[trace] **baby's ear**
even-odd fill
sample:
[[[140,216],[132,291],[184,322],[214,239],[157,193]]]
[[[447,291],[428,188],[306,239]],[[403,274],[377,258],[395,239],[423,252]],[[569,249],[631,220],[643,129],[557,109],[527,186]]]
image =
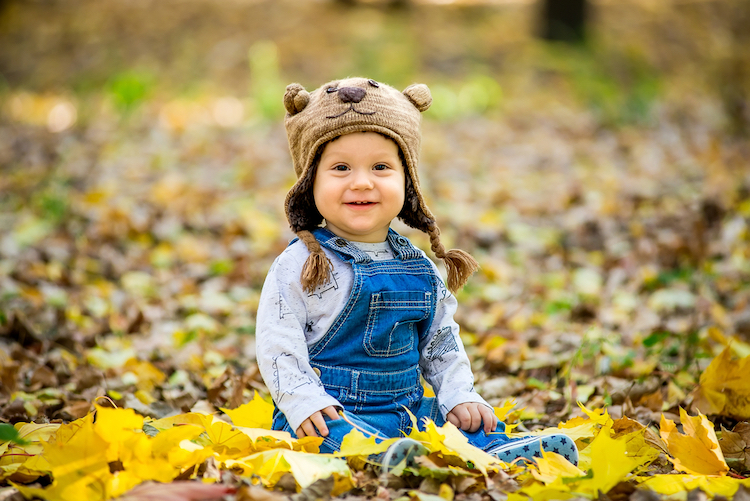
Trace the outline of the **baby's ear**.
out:
[[[403,93],[421,113],[422,112],[426,111],[430,106],[432,102],[432,97],[429,88],[424,84],[413,84],[405,89]]]
[[[309,102],[310,94],[305,90],[303,86],[297,83],[292,83],[286,87],[286,91],[284,95],[284,105],[287,111],[290,115],[294,115],[302,111],[306,107]]]

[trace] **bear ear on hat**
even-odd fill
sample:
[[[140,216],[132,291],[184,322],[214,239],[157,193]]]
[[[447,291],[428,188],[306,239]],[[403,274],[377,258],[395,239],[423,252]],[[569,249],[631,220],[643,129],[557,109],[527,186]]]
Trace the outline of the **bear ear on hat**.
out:
[[[422,112],[426,111],[430,106],[432,102],[432,97],[429,88],[424,84],[413,84],[405,89],[403,93],[421,113]]]
[[[284,105],[287,111],[290,115],[294,115],[302,111],[306,107],[309,102],[310,94],[305,90],[303,86],[297,83],[292,83],[286,87],[286,91],[284,95]]]

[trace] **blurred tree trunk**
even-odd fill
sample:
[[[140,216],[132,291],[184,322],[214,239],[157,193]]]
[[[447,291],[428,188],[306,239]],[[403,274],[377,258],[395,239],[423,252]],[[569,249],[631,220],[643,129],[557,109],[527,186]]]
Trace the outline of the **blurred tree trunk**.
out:
[[[404,8],[410,6],[410,0],[388,0],[380,3],[390,8]],[[360,2],[357,0],[334,0],[334,3],[344,6],[351,7],[356,5]]]
[[[544,0],[541,13],[541,37],[548,40],[556,40],[570,42],[583,42],[585,39],[586,23],[589,9],[586,0]]]
[[[731,46],[728,54],[719,71],[719,90],[725,111],[727,115],[730,132],[739,136],[750,136],[750,56],[748,52],[750,45],[750,0],[736,2],[730,12],[729,29],[731,40]]]

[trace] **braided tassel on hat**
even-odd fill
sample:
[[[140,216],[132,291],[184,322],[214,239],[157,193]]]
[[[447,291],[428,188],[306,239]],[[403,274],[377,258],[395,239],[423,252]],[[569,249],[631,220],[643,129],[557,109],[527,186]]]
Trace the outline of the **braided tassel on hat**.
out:
[[[437,257],[443,260],[448,274],[446,285],[451,292],[455,293],[463,287],[474,272],[478,270],[479,266],[477,262],[471,255],[464,251],[459,249],[452,249],[447,251],[439,239],[440,230],[434,221],[428,230],[432,250]]]
[[[303,266],[300,278],[304,291],[311,293],[319,286],[324,285],[329,279],[331,270],[333,266],[330,260],[325,254],[317,240],[311,232],[306,230],[297,231],[297,236],[304,242],[310,254]]]

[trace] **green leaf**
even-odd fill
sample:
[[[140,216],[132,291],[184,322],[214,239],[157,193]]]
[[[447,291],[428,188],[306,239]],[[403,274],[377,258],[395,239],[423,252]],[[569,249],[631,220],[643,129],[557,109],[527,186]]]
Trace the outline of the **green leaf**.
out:
[[[0,441],[5,442],[9,441],[16,444],[21,445],[28,445],[29,442],[20,437],[17,429],[11,425],[3,423],[0,423]]]

